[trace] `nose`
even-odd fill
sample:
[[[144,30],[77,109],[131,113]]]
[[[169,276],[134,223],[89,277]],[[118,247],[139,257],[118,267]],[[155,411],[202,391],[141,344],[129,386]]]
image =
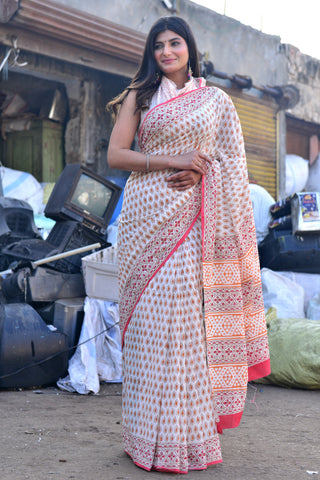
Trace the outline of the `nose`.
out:
[[[163,49],[163,54],[165,55],[169,55],[171,53],[171,49],[170,44],[166,43],[165,42]]]

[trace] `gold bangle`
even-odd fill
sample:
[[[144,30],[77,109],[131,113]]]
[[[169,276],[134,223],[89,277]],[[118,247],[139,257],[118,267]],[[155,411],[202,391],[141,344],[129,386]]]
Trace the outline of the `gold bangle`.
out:
[[[146,154],[146,172],[149,172],[150,159],[150,155],[148,154]]]

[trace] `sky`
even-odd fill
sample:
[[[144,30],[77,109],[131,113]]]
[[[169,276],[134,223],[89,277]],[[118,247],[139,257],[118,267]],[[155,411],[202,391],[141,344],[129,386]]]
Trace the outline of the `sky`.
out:
[[[281,36],[281,43],[288,43],[294,45],[303,53],[311,56],[320,59],[320,0],[191,0],[194,2],[216,11],[217,13],[224,14],[267,34],[276,35]]]

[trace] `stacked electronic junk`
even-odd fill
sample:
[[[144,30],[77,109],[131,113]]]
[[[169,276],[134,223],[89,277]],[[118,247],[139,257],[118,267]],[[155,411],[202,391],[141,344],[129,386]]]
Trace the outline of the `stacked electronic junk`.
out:
[[[269,225],[269,233],[259,245],[259,254],[261,267],[266,267],[272,270],[281,271],[292,271],[310,273],[319,273],[320,269],[320,192],[298,192],[293,195],[276,203],[269,208],[273,219]]]
[[[121,194],[122,188],[79,164],[67,165],[56,183],[45,209],[45,215],[56,222],[47,239],[43,240],[34,224],[32,209],[27,205],[17,205],[14,201],[10,204],[16,204],[15,218],[21,217],[21,210],[28,219],[20,223],[8,214],[0,223],[3,233],[0,237],[2,241],[2,268],[12,267],[13,271],[2,277],[1,292],[0,327],[0,388],[19,387],[27,387],[42,384],[49,384],[66,374],[68,360],[78,341],[83,315],[83,307],[85,295],[84,279],[81,270],[81,258],[96,250],[90,250],[90,246],[99,244],[99,248],[104,248],[110,245],[107,240],[107,228]],[[83,250],[83,247],[88,249],[70,256],[63,256],[64,252]],[[57,254],[63,257],[52,261],[45,261]],[[8,198],[1,203],[9,210]],[[17,224],[21,225],[19,235],[15,230]],[[42,259],[46,262],[38,266]]]

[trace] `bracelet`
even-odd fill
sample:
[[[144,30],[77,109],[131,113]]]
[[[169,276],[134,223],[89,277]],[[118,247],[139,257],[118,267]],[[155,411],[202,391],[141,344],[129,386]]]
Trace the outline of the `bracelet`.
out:
[[[146,154],[146,171],[149,172],[150,158],[150,154]]]

